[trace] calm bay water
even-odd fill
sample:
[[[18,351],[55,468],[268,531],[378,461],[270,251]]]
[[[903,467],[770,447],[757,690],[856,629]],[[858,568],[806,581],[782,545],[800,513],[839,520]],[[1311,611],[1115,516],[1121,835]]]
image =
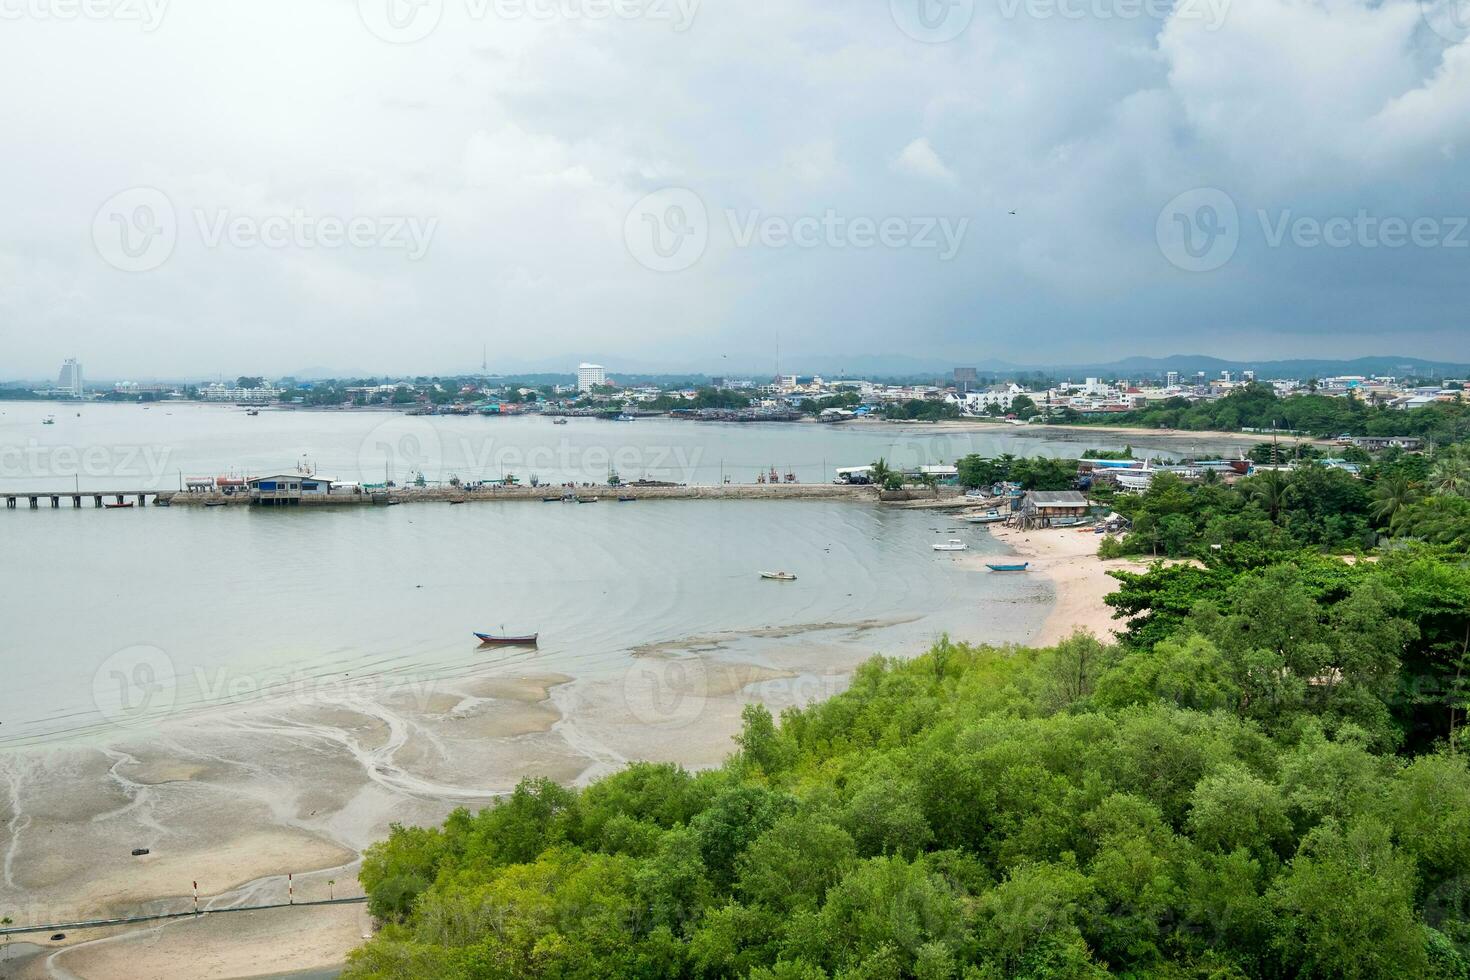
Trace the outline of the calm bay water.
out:
[[[1077,456],[1085,448],[1119,448],[1119,438],[1099,432],[1082,443],[1053,441],[1001,425],[976,433],[918,425],[721,424],[654,419],[623,423],[578,418],[561,427],[542,417],[412,417],[390,412],[319,412],[266,410],[253,418],[237,407],[193,404],[134,405],[0,402],[0,490],[178,489],[184,477],[293,472],[299,463],[310,463],[319,475],[346,481],[401,482],[420,472],[429,480],[493,480],[512,473],[527,481],[534,475],[547,482],[606,480],[610,466],[626,479],[648,478],[715,485],[724,477],[745,484],[772,468],[806,482],[828,482],[836,467],[865,465],[880,456],[899,466],[952,462],[967,453]],[[1180,450],[1177,445],[1150,445],[1145,438],[1135,447],[1167,453]],[[55,414],[55,425],[42,425],[47,414]]]
[[[1039,579],[978,574],[930,548],[940,537],[963,536],[977,549],[1001,553],[985,532],[930,513],[835,501],[667,501],[587,506],[522,502],[292,510],[153,508],[127,511],[59,510],[0,512],[10,559],[0,569],[6,616],[0,635],[0,742],[86,734],[143,708],[145,715],[351,678],[429,678],[482,669],[488,657],[507,669],[593,677],[627,670],[634,647],[726,634],[743,660],[758,662],[770,644],[813,642],[811,636],[763,636],[764,630],[825,624],[881,623],[849,641],[880,653],[917,649],[946,630],[967,638],[1023,641],[1044,614],[1047,585]],[[471,630],[541,632],[538,650],[481,651]],[[794,584],[761,581],[757,572],[788,568],[801,576]]]
[[[944,631],[966,639],[1024,641],[1043,619],[1050,590],[1043,579],[978,573],[930,547],[943,537],[964,536],[976,551],[1002,553],[988,534],[942,514],[886,509],[870,502],[730,500],[571,505],[524,502],[258,512],[243,508],[58,509],[0,511],[7,560],[1,565],[0,743],[18,744],[91,735],[193,709],[316,685],[434,678],[482,670],[490,656],[499,669],[593,678],[628,671],[635,649],[651,644],[720,649],[743,662],[760,663],[782,644],[826,644],[895,653],[920,649]],[[184,476],[288,471],[303,459],[336,479],[373,481],[422,471],[428,479],[493,479],[508,471],[549,481],[605,479],[610,465],[623,475],[701,483],[750,482],[770,466],[810,483],[881,456],[902,465],[951,461],[968,452],[1076,455],[1079,447],[1009,433],[945,433],[923,427],[701,424],[661,420],[622,423],[582,420],[554,427],[549,419],[413,418],[387,413],[266,411],[256,418],[226,406],[9,405],[0,414],[0,490],[174,488]],[[538,650],[480,651],[471,630],[541,633]],[[764,583],[756,573],[776,568],[798,573],[796,583]]]

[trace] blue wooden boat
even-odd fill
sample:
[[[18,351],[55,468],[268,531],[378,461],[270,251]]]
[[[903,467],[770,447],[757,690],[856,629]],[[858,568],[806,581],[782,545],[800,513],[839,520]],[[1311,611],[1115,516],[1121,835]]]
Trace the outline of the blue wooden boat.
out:
[[[481,641],[482,645],[509,646],[538,646],[539,633],[525,636],[504,636],[475,632],[475,637]]]
[[[997,564],[987,563],[987,567],[993,571],[998,572],[1023,572],[1027,571],[1029,567],[1029,563],[1012,564]]]

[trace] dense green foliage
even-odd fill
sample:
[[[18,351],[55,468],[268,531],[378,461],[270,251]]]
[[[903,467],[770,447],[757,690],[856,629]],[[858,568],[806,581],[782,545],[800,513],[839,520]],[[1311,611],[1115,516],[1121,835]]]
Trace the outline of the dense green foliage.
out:
[[[1268,384],[1250,384],[1235,389],[1223,398],[1210,401],[1192,402],[1180,396],[1131,412],[1084,416],[1072,413],[1064,420],[1191,430],[1237,431],[1246,429],[1298,431],[1323,438],[1341,435],[1417,436],[1448,443],[1470,438],[1470,412],[1464,404],[1444,403],[1406,411],[1375,404],[1364,398],[1310,394],[1279,397]]]
[[[1105,557],[1141,554],[1172,557],[1207,557],[1213,552],[1272,554],[1315,547],[1335,551],[1372,548],[1378,536],[1372,508],[1371,484],[1342,470],[1307,464],[1290,471],[1268,470],[1229,486],[1217,478],[1189,483],[1170,473],[1158,473],[1145,493],[1115,495],[1112,507],[1133,522],[1132,531],[1119,541],[1107,544]]]
[[[882,411],[883,418],[900,421],[927,421],[931,422],[960,417],[960,408],[951,402],[917,399],[911,399],[906,401],[885,406]]]
[[[1461,743],[1465,691],[1456,686],[1470,614],[1470,569],[1412,548],[1373,567],[1324,558],[1258,568],[1176,566],[1125,579],[1114,605],[1137,618],[1115,646],[1080,635],[1050,650],[973,648],[943,641],[912,663],[875,659],[858,671],[848,693],[775,720],[761,707],[747,708],[737,752],[718,770],[692,775],[674,766],[639,764],[577,792],[537,779],[485,812],[456,812],[441,829],[399,828],[367,854],[361,877],[385,929],[352,957],[349,978],[462,977],[1034,978],[1469,977],[1470,775]]]
[[[1140,555],[1209,558],[1223,552],[1236,563],[1252,558],[1258,563],[1291,551],[1315,549],[1339,552],[1370,549],[1389,539],[1414,539],[1457,552],[1470,551],[1470,454],[1462,444],[1431,456],[1389,452],[1364,467],[1361,476],[1304,460],[1289,471],[1266,469],[1229,487],[1216,478],[1190,483],[1167,473],[1157,474],[1144,494],[1116,494],[1112,506],[1133,521],[1132,531],[1118,541],[1104,543],[1104,556]]]
[[[994,458],[987,458],[973,454],[961,458],[956,465],[960,484],[966,488],[989,488],[998,483],[1007,482],[1019,484],[1023,489],[1050,491],[1071,489],[1077,484],[1077,460],[1017,457],[1007,454]]]
[[[742,409],[750,407],[752,401],[749,394],[734,390],[705,387],[696,390],[693,399],[686,399],[681,395],[665,393],[649,402],[640,404],[640,408],[652,411],[668,411],[674,409]]]

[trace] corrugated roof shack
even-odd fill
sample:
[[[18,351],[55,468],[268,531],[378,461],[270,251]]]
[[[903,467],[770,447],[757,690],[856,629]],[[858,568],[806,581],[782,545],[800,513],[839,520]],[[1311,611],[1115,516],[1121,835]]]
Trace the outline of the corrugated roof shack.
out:
[[[1084,494],[1077,491],[1028,491],[1022,498],[1020,506],[1020,524],[1025,528],[1067,526],[1085,522],[1088,518],[1090,507]]]

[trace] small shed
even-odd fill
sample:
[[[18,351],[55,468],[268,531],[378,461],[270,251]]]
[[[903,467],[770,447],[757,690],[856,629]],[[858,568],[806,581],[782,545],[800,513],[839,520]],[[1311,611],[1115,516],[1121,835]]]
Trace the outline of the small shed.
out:
[[[1041,527],[1068,526],[1084,522],[1088,517],[1090,506],[1084,494],[1077,491],[1028,491],[1022,498],[1019,510],[1021,525],[1028,528]]]

